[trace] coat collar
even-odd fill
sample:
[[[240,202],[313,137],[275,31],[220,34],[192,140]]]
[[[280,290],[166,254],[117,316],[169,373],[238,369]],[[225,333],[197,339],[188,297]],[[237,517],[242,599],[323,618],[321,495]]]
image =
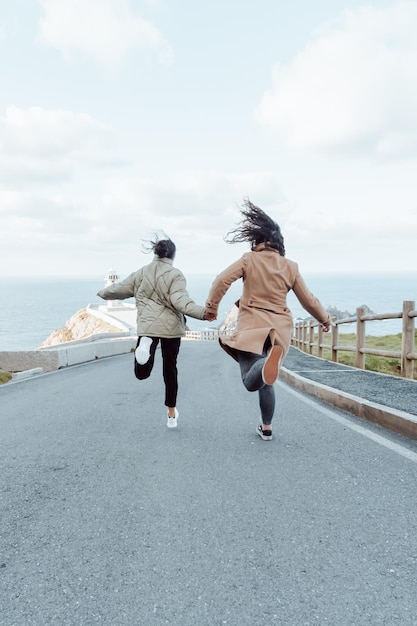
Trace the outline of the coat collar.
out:
[[[158,261],[173,265],[173,259],[170,259],[165,257],[161,258],[157,255],[154,255],[154,261]]]
[[[264,243],[260,243],[252,247],[252,251],[257,252],[266,250],[269,251],[279,254],[279,252],[277,249],[269,247]]]

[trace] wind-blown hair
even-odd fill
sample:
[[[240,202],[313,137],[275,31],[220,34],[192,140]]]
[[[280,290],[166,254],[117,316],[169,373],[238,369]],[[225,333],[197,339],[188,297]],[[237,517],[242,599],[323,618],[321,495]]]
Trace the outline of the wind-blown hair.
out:
[[[241,211],[243,218],[237,228],[227,233],[225,240],[228,243],[249,242],[252,249],[260,243],[265,243],[266,247],[277,249],[281,256],[285,256],[285,251],[284,240],[279,225],[274,221],[261,209],[247,199],[245,199]]]
[[[160,238],[156,234],[154,239],[149,241],[143,246],[143,251],[148,252],[154,251],[152,252],[160,258],[174,259],[176,252],[176,247],[173,241],[164,233],[163,236],[167,238]]]

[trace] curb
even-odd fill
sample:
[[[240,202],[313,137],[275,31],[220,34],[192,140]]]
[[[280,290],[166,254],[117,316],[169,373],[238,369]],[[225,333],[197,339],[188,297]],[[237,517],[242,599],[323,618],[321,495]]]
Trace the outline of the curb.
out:
[[[34,368],[18,372],[13,373],[12,376],[11,382],[28,378],[38,375],[43,374],[44,372],[43,368],[39,367],[38,368]]]
[[[417,417],[406,412],[388,407],[385,405],[378,404],[328,386],[321,383],[314,382],[292,372],[284,367],[280,367],[280,378],[298,390],[308,394],[320,400],[395,432],[413,439],[417,439]]]

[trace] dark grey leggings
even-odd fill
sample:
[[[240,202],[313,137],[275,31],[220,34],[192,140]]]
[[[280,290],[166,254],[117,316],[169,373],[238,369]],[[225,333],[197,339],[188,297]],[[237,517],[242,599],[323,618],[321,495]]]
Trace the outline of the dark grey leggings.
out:
[[[258,391],[259,397],[259,404],[261,412],[261,418],[264,425],[269,425],[271,424],[275,408],[275,393],[273,385],[266,385],[262,379],[262,369],[266,355],[266,349],[264,348],[263,356],[247,352],[237,351],[237,356],[241,371],[242,381],[247,390],[251,392]]]

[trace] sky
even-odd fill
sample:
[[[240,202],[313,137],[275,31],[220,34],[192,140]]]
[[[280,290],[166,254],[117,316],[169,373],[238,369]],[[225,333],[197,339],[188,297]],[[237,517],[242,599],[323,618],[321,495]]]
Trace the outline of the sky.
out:
[[[6,276],[103,276],[112,267],[122,278],[151,260],[143,251],[143,242],[162,230],[177,244],[176,265],[186,274],[216,274],[249,249],[248,244],[226,244],[223,237],[239,223],[239,209],[247,197],[280,224],[285,239],[286,255],[298,263],[302,274],[408,272],[417,267],[417,1],[369,0],[209,0],[0,0],[0,264]]]

